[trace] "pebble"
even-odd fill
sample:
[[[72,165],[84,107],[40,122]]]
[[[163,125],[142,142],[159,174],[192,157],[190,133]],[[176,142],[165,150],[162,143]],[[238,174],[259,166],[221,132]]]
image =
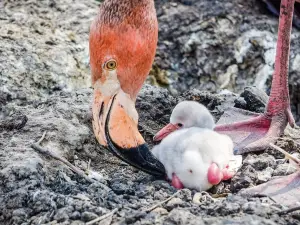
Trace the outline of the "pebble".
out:
[[[193,203],[198,204],[200,205],[201,203],[202,195],[203,194],[198,192],[194,195],[193,199]]]
[[[160,207],[159,207],[155,209],[151,212],[159,213],[157,214],[163,215],[167,215],[168,213],[167,209]]]
[[[272,176],[283,176],[291,174],[297,171],[298,170],[289,164],[287,163],[283,164],[279,164],[275,170],[273,172]]]
[[[168,210],[172,210],[172,209],[182,205],[184,203],[183,200],[182,200],[179,198],[173,198],[167,203],[166,207]]]
[[[99,216],[94,213],[90,212],[83,212],[82,215],[81,219],[86,222],[90,221],[97,218]]]
[[[243,164],[246,165],[250,165],[256,170],[263,170],[267,168],[268,167],[274,168],[276,166],[276,162],[275,158],[271,155],[269,155],[265,153],[264,153],[260,155],[248,155],[244,161]]]
[[[248,188],[249,187],[254,186],[255,183],[257,179],[257,173],[255,169],[250,165],[243,165],[243,166],[239,172],[233,177],[231,183],[230,190],[234,193],[244,188]]]
[[[188,225],[204,225],[204,223],[201,217],[197,217],[191,213],[187,210],[183,209],[173,209],[169,214],[166,219],[164,224],[169,224]]]
[[[272,174],[274,170],[275,169],[273,169],[270,167],[266,168],[266,169],[262,171],[258,171],[257,174],[257,184],[261,184],[266,182],[270,180],[272,178]]]

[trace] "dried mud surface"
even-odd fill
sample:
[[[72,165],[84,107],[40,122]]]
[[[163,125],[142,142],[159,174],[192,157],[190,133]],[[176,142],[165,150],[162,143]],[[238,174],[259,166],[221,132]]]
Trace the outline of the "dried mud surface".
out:
[[[167,181],[156,179],[132,168],[115,158],[105,149],[98,145],[91,128],[91,110],[92,90],[89,86],[88,47],[88,27],[97,11],[97,1],[50,0],[48,1],[0,1],[0,182],[0,224],[84,224],[117,208],[115,215],[104,220],[100,224],[273,224],[299,224],[300,215],[296,212],[283,216],[276,214],[285,207],[267,198],[242,197],[239,193],[242,189],[266,182],[274,177],[293,173],[292,169],[287,169],[288,165],[281,160],[282,156],[270,150],[258,155],[254,154],[245,155],[243,166],[234,178],[213,188],[210,193],[220,196],[213,200],[204,197],[198,202],[195,198],[195,191],[184,189],[173,199],[150,212],[145,210],[177,192]],[[190,74],[198,74],[191,68],[207,68],[206,74],[211,74],[218,69],[221,75],[237,71],[239,77],[249,83],[239,85],[234,91],[242,91],[245,84],[252,84],[257,70],[252,69],[266,64],[267,50],[272,51],[272,47],[258,45],[248,47],[244,52],[249,58],[247,66],[243,67],[235,62],[234,44],[239,37],[250,37],[244,33],[253,29],[263,43],[272,45],[268,38],[275,38],[277,19],[261,13],[252,1],[229,1],[221,6],[215,1],[163,1],[157,2],[160,25],[160,40],[156,62],[159,68],[170,73],[170,79],[176,79],[171,65],[184,62],[187,67],[179,64],[182,87],[176,86],[176,81],[173,86],[180,94],[174,97],[168,90],[148,85],[144,86],[137,100],[137,106],[140,116],[139,129],[149,145],[153,146],[152,137],[168,120],[173,107],[180,101],[185,99],[198,101],[206,105],[217,120],[227,108],[234,106],[259,112],[264,109],[265,99],[256,88],[248,88],[240,95],[227,92],[212,94],[201,89],[213,90],[209,87],[198,85],[189,85]],[[87,168],[89,159],[91,159],[91,170],[96,171],[104,177],[97,182],[91,183],[81,178],[60,162],[35,152],[29,145],[38,140],[44,132],[48,132],[42,146],[52,150],[83,170]],[[195,56],[187,55],[181,52],[188,40],[197,35],[205,35],[200,37],[201,43],[191,43],[186,46],[196,46]],[[280,140],[277,144],[292,152],[296,152],[298,147],[295,141]],[[220,44],[219,40],[221,29],[224,24],[230,28],[223,29],[224,35]],[[243,13],[240,19],[234,19],[240,9]],[[296,60],[297,54],[294,48],[291,59]],[[192,81],[206,77],[201,74]],[[298,74],[296,68],[291,74]],[[293,43],[297,42],[295,33]],[[226,35],[229,29],[232,35]],[[229,22],[227,15],[232,17]]]

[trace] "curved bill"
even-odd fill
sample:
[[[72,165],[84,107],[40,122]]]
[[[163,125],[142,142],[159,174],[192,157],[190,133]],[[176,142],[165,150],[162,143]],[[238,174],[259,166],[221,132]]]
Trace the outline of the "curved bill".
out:
[[[106,98],[98,98],[103,101],[96,103],[102,105],[99,109],[99,116],[96,118],[101,128],[95,133],[100,144],[106,143],[109,150],[116,156],[127,163],[147,173],[157,176],[165,176],[165,169],[162,163],[156,159],[149,149],[143,138],[137,128],[137,119],[135,120],[133,116],[136,112],[133,101],[126,97],[124,97],[124,93],[118,93],[112,97]]]
[[[163,139],[171,133],[179,129],[179,126],[169,123],[168,125],[167,125],[158,132],[153,138],[154,141],[159,141]]]

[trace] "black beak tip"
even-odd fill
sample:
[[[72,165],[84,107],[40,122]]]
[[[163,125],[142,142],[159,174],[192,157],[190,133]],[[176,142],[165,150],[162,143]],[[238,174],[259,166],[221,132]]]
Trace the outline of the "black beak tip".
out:
[[[129,159],[132,163],[138,165],[139,168],[144,171],[155,176],[160,177],[164,177],[166,173],[165,170],[164,165],[153,155],[149,149],[146,144],[144,144],[134,148],[123,150],[125,151],[124,156]]]
[[[153,175],[157,177],[164,177],[166,173],[165,170],[164,165],[156,158],[154,156],[150,151],[147,145],[145,144],[140,145],[136,147],[125,149],[117,145],[112,139],[110,135],[108,126],[109,122],[110,115],[113,104],[114,104],[115,96],[114,96],[110,109],[109,109],[105,124],[105,135],[107,139],[108,149],[115,155],[122,160],[131,165],[149,174]]]
[[[164,165],[153,155],[149,149],[146,144],[144,144],[134,148],[125,149],[118,146],[110,140],[108,143],[108,147],[111,152],[119,158],[134,167],[147,173],[157,177],[165,177],[166,172],[165,171]]]

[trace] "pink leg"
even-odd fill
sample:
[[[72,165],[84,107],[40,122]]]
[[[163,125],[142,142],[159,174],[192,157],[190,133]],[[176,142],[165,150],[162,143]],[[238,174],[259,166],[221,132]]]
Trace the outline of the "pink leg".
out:
[[[234,175],[231,171],[230,173],[228,169],[230,167],[228,166],[222,170],[223,176],[223,180],[227,180],[231,179]]]
[[[234,174],[230,173],[228,170],[228,166],[222,170],[220,170],[216,163],[212,163],[208,170],[207,176],[209,184],[215,185],[219,184],[222,180],[227,180],[232,178]],[[174,172],[172,175],[172,178],[171,185],[177,189],[183,189],[184,187],[184,186],[180,180]]]
[[[219,184],[222,180],[228,180],[232,178],[234,174],[229,171],[229,167],[227,164],[227,167],[221,170],[220,169],[217,165],[216,163],[212,163],[208,170],[207,176],[209,183],[215,185]]]
[[[182,183],[178,177],[177,178],[176,174],[173,173],[172,176],[172,183],[171,181],[172,186],[176,188],[177,189],[183,189],[184,187]]]
[[[292,14],[295,1],[293,0],[281,0],[281,8],[278,43],[275,67],[275,71],[272,83],[272,88],[270,98],[265,115],[271,117],[271,125],[267,133],[265,138],[251,144],[254,149],[267,144],[271,141],[274,141],[284,130],[288,122],[292,126],[294,126],[295,122],[290,110],[290,106],[287,79],[288,81],[288,68],[289,50],[291,27]],[[300,199],[300,174],[299,171],[291,175],[275,179],[261,185],[245,190],[245,195],[258,194],[270,196],[272,199],[281,204],[289,207],[293,207],[297,206]]]
[[[216,131],[223,132],[234,138],[234,133],[242,130],[260,134],[256,140],[252,143],[248,144],[237,150],[237,153],[241,154],[247,152],[264,150],[281,135],[282,135],[288,123],[294,128],[295,121],[292,115],[290,107],[290,103],[288,85],[288,68],[290,48],[290,37],[292,26],[293,13],[295,0],[281,0],[281,6],[279,24],[277,47],[276,53],[275,70],[273,77],[270,98],[265,113],[249,120],[238,122],[232,124],[220,125],[215,128]]]
[[[223,173],[222,172],[217,165],[218,164],[212,163],[208,170],[207,177],[209,183],[213,185],[217,185],[218,184],[222,181],[223,177]]]

